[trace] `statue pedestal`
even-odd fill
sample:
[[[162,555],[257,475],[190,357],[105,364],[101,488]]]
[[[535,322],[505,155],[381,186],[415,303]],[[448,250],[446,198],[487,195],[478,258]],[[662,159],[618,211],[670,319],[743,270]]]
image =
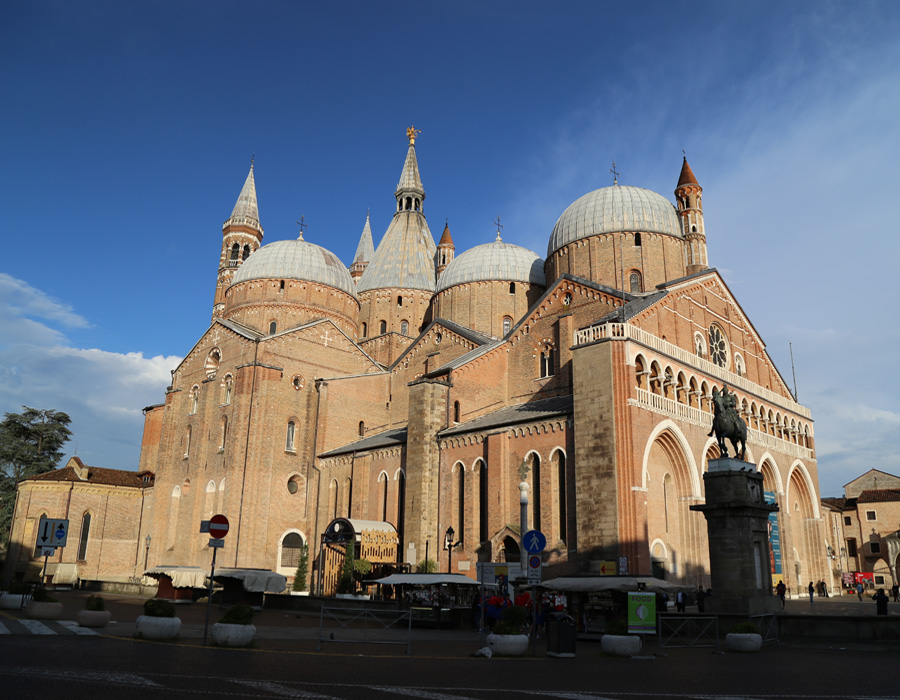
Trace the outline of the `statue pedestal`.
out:
[[[763,492],[763,478],[753,464],[732,458],[709,460],[709,471],[704,474],[706,504],[691,506],[691,510],[702,512],[707,520],[710,555],[710,572],[713,596],[707,602],[713,612],[751,615],[774,612],[776,600],[772,593],[771,576],[769,562],[768,515],[778,507],[765,503]]]

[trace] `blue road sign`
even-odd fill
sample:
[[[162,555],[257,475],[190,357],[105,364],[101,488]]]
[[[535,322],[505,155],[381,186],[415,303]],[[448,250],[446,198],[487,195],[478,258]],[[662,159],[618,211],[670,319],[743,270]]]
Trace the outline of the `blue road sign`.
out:
[[[525,535],[523,539],[523,545],[526,552],[530,554],[539,554],[546,548],[546,538],[542,532],[535,530],[530,530]]]

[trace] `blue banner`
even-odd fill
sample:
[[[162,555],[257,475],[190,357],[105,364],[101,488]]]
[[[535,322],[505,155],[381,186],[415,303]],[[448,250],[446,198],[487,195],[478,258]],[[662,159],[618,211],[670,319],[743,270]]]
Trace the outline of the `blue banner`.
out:
[[[771,512],[768,517],[769,551],[770,559],[771,573],[781,575],[782,573],[782,561],[779,526],[778,521],[778,512]],[[774,492],[764,492],[764,496],[766,504],[776,504],[776,496]]]

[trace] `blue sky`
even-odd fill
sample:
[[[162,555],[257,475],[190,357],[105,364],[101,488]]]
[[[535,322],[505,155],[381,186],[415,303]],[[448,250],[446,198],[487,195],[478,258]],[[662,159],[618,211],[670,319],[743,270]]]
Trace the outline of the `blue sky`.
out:
[[[223,223],[235,203],[253,154],[265,243],[295,237],[301,214],[309,224],[305,238],[331,249],[349,265],[369,208],[376,245],[390,220],[410,123],[423,130],[416,147],[426,192],[425,213],[437,238],[447,219],[459,251],[494,239],[493,219],[502,217],[505,239],[545,255],[549,234],[562,209],[584,193],[612,183],[609,166],[616,161],[621,183],[646,187],[672,198],[684,149],[703,188],[710,264],[718,268],[757,328],[785,379],[792,384],[788,342],[793,344],[800,400],[814,412],[822,495],[838,495],[844,483],[872,467],[899,474],[900,405],[896,365],[900,195],[900,6],[895,2],[610,3],[588,2],[401,3],[397,2],[13,2],[3,5],[0,69],[4,100],[0,196],[5,226],[0,274],[0,412],[19,410],[21,404],[70,412],[79,455],[89,464],[121,468],[137,467],[144,406],[162,401],[169,374],[209,323]]]

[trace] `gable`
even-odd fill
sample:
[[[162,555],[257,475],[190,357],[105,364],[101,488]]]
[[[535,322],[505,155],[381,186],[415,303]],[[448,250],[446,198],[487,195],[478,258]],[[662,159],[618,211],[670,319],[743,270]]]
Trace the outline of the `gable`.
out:
[[[365,374],[382,372],[383,368],[338,326],[329,319],[322,319],[263,338],[260,342],[262,354],[265,362],[284,368],[288,368],[299,363],[314,368],[316,377],[326,377],[350,374]]]

